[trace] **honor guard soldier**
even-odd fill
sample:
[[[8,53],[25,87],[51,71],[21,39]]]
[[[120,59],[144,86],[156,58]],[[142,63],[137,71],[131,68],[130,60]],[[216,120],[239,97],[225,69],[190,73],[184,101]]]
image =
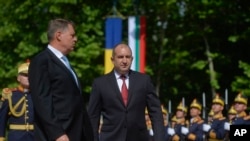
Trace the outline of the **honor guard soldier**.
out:
[[[237,113],[236,116],[232,122],[232,125],[250,125],[250,116],[247,115],[245,111],[247,108],[247,104],[248,100],[247,97],[246,97],[240,93],[239,93],[234,100],[234,109],[235,109]]]
[[[175,133],[174,129],[169,126],[168,123],[169,125],[168,120],[168,112],[166,108],[165,109],[163,105],[161,105],[163,116],[164,121],[164,125],[166,133],[166,137],[165,137],[164,141],[169,141],[169,140]]]
[[[231,124],[232,124],[233,119],[235,118],[237,113],[235,109],[234,110],[234,106],[231,106],[229,110],[228,111],[227,115],[227,119],[230,125]]]
[[[223,140],[225,137],[227,132],[224,128],[224,125],[226,121],[226,119],[223,115],[222,112],[224,108],[224,100],[218,95],[220,94],[216,94],[216,95],[212,101],[212,110],[214,114],[210,125],[208,124],[203,124],[203,131],[207,133],[206,134],[208,139],[208,141],[223,141]]]
[[[168,112],[166,108],[165,109],[163,105],[161,105],[162,112],[164,121],[164,125],[165,127],[168,126]]]
[[[34,117],[33,108],[33,104],[31,100],[31,95],[29,92],[29,87],[28,76],[27,78],[29,63],[22,63],[18,68],[18,72],[17,81],[19,82],[19,86],[16,88],[4,88],[2,91],[2,98],[3,104],[1,108],[0,109],[0,141],[4,141],[5,137],[7,133],[6,129],[8,129],[8,141],[34,141],[34,134],[33,129],[34,131],[33,121]]]
[[[225,139],[225,141],[229,141],[229,132],[230,126],[232,123],[232,122],[236,116],[237,113],[235,109],[234,110],[234,106],[231,106],[229,110],[228,109],[227,117],[227,121],[224,126],[224,128],[227,132]]]
[[[168,113],[166,107],[165,109],[163,105],[161,105],[162,111],[164,122],[164,126],[166,130],[166,136],[164,140],[164,141],[168,141],[171,136],[175,133],[174,129],[173,129],[168,126]],[[152,129],[152,126],[150,118],[148,114],[148,110],[146,108],[145,111],[145,117],[147,128],[149,132],[150,140],[148,141],[154,141],[153,138],[154,133]]]
[[[203,141],[203,125],[204,121],[200,116],[202,108],[202,105],[195,99],[194,99],[191,104],[190,107],[190,116],[191,116],[189,128],[185,127],[182,127],[181,131],[186,137],[187,141]]]
[[[147,128],[149,135],[149,141],[153,141],[153,137],[154,133],[153,132],[152,125],[148,112],[147,107],[145,110],[145,119]]]
[[[214,113],[212,109],[211,109],[209,113],[208,114],[208,123],[210,126],[214,115]]]
[[[177,119],[175,115],[171,118],[171,123],[169,123],[170,128],[171,127],[175,127],[175,125],[177,121]]]
[[[177,107],[175,117],[176,117],[176,121],[174,126],[171,128],[174,128],[175,132],[175,134],[172,138],[172,141],[181,141],[185,140],[185,134],[184,136],[181,132],[181,128],[184,127],[188,127],[189,123],[187,119],[186,121],[187,112],[187,108],[188,110],[187,106],[185,106],[183,102],[180,102],[178,106]]]

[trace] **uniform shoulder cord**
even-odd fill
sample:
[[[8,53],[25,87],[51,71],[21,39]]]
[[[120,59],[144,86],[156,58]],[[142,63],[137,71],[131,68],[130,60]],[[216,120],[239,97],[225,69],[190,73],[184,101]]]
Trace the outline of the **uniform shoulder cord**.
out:
[[[5,99],[8,99],[9,103],[10,114],[11,114],[16,117],[20,117],[21,116],[25,113],[26,109],[26,100],[24,95],[14,106],[12,106],[12,102],[11,95],[12,97],[12,92],[9,88],[5,88],[4,90],[3,88],[3,92],[2,94]],[[16,109],[21,105],[19,104],[23,103],[23,105],[20,112],[16,111]]]

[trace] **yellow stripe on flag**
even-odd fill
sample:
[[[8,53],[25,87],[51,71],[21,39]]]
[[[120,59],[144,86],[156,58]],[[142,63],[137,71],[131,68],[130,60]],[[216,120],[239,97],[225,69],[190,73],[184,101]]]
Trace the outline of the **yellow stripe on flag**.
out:
[[[104,74],[109,73],[113,68],[113,64],[111,60],[112,54],[112,49],[105,49],[105,55],[104,53],[105,57],[104,55],[105,62],[103,63],[105,63],[105,67]]]

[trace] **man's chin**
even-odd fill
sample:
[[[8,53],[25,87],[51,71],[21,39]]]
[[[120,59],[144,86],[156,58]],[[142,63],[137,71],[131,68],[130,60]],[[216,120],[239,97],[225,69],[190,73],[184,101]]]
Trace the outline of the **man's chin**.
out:
[[[125,74],[130,70],[126,68],[125,70],[125,68],[123,69],[124,68],[120,69],[120,72],[123,74]]]
[[[69,51],[74,51],[75,48],[73,47],[69,49],[71,50]]]

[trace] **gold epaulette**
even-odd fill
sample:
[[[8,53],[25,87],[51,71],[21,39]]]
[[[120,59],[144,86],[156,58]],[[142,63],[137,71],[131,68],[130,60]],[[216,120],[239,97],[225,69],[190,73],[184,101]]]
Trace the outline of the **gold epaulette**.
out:
[[[12,89],[10,88],[4,88],[2,91],[2,100],[8,99],[8,96],[10,96],[11,98],[12,94]]]
[[[192,122],[193,123],[198,123],[199,124],[205,122],[199,117],[195,117]]]
[[[196,135],[192,133],[190,133],[187,138],[190,140],[194,141],[195,139],[196,141]]]
[[[195,123],[199,121],[199,118],[194,118],[192,121],[192,123]]]
[[[213,119],[219,119],[223,117],[222,113],[220,113],[215,115],[214,114]]]
[[[198,121],[198,124],[204,123],[204,120],[200,119],[202,120]]]
[[[177,124],[179,124],[184,125],[185,123],[185,118],[180,118],[182,119],[178,119],[176,120]]]
[[[0,141],[5,141],[5,138],[4,137],[0,137]]]
[[[172,137],[172,141],[180,141],[180,137],[176,134]]]
[[[242,119],[246,120],[250,120],[250,115],[246,116]]]
[[[220,117],[222,118],[219,118],[219,120],[223,120],[227,118],[224,117]]]
[[[12,103],[12,97],[11,99],[13,91],[19,90],[16,88],[4,88],[2,91],[2,98],[6,99],[7,101],[8,99],[9,110],[11,111],[8,113],[16,117],[20,117],[21,116],[25,113],[26,109],[26,100],[25,96],[24,96],[15,103]],[[17,111],[17,109],[22,103],[21,111]]]
[[[216,134],[213,129],[209,132],[209,137],[212,139],[216,139]]]
[[[247,116],[246,112],[244,111],[242,112],[236,116],[240,117],[244,117]]]

